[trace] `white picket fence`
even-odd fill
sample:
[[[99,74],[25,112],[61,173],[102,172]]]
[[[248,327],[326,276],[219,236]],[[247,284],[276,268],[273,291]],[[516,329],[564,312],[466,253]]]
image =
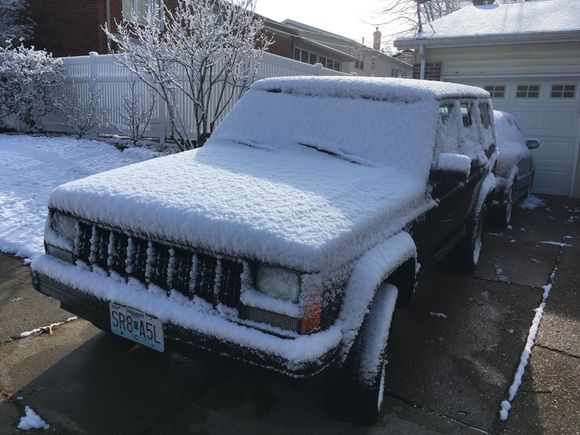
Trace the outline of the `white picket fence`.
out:
[[[82,101],[87,101],[91,85],[96,86],[101,92],[101,108],[104,114],[104,121],[93,134],[119,134],[117,126],[122,125],[122,114],[124,99],[130,95],[130,81],[135,78],[127,69],[119,65],[115,60],[116,55],[99,55],[93,52],[86,56],[80,56],[63,58],[65,73],[65,94],[69,97],[74,96]],[[344,75],[344,73],[324,68],[320,64],[312,65],[268,53],[264,53],[263,59],[258,71],[258,78],[293,76],[302,75]],[[170,133],[164,104],[155,104],[152,120],[146,136],[159,139],[163,144]],[[44,121],[46,130],[52,132],[73,133],[67,126],[64,117],[57,115],[50,115]],[[195,128],[193,113],[193,104],[186,98],[178,98],[181,113],[184,119],[191,123],[189,130],[193,132]],[[151,98],[155,98],[144,83],[136,82],[136,90],[144,99],[144,103],[151,107],[152,102]]]

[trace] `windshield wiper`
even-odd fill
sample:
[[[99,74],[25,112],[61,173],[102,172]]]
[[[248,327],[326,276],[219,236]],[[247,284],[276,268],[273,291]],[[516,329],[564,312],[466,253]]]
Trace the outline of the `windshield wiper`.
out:
[[[319,146],[298,142],[299,145],[308,148],[313,149],[319,152],[324,153],[348,162],[360,165],[364,163],[357,159],[351,158],[341,153],[336,152]]]

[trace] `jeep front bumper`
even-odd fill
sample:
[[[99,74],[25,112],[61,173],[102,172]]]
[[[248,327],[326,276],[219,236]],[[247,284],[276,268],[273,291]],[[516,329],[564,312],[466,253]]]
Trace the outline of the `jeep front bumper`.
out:
[[[151,303],[153,297],[148,291],[106,276],[66,263],[48,255],[44,255],[34,260],[32,267],[32,279],[35,290],[60,301],[62,308],[91,322],[102,330],[110,330],[109,303],[114,302],[132,307],[159,318],[163,322],[165,349],[191,355],[205,354],[228,357],[244,363],[275,371],[296,378],[315,376],[339,361],[339,348],[342,336],[337,324],[324,331],[294,338],[283,338],[225,319],[214,311],[206,312],[191,309],[188,316],[183,316],[183,306],[176,320],[167,315],[169,305]],[[166,304],[177,303],[168,299]]]

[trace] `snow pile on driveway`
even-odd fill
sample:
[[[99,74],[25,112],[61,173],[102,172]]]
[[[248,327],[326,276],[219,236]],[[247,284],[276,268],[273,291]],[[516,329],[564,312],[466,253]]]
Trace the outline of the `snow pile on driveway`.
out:
[[[46,430],[51,427],[31,408],[27,405],[25,408],[25,416],[21,417],[20,421],[17,427],[18,429],[23,430],[41,429]]]
[[[529,195],[519,206],[520,208],[530,210],[545,206],[545,204],[543,200],[533,195]]]
[[[0,134],[0,251],[15,254],[22,257],[33,258],[43,253],[43,235],[47,211],[47,200],[53,189],[61,184],[90,175],[152,158],[160,154],[145,149],[131,148],[121,152],[111,145],[102,142],[89,140],[78,140],[67,137],[53,137]]]

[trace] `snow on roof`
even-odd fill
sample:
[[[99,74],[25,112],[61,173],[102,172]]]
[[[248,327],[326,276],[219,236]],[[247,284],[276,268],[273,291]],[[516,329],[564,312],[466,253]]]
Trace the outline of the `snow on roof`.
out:
[[[431,100],[449,97],[464,97],[489,98],[489,94],[480,88],[446,82],[389,78],[341,76],[337,77],[313,76],[299,77],[284,77],[264,79],[257,82],[253,85],[254,89],[306,95],[313,95],[323,97],[354,98],[400,101],[408,101]]]
[[[501,4],[495,3],[491,5],[476,6],[470,5],[424,26],[422,33],[411,35],[402,36],[395,41],[395,45],[406,48],[410,42],[418,40],[438,40],[452,38],[469,38],[487,36],[505,37],[517,35],[526,36],[538,34],[546,36],[551,33],[572,32],[580,40],[580,0],[547,0],[542,1],[508,4]]]

